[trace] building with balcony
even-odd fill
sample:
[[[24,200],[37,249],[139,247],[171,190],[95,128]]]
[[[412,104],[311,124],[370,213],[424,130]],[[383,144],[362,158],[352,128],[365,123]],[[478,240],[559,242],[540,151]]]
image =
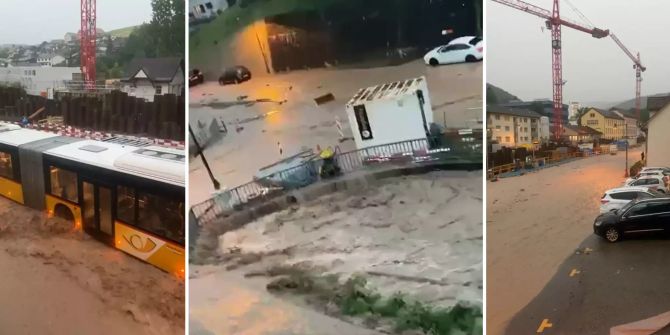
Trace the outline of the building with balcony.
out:
[[[487,116],[487,135],[489,140],[497,142],[502,147],[514,148],[519,147],[531,147],[540,143],[548,138],[548,127],[541,122],[542,115],[526,109],[502,107],[502,106],[489,105],[486,110]]]

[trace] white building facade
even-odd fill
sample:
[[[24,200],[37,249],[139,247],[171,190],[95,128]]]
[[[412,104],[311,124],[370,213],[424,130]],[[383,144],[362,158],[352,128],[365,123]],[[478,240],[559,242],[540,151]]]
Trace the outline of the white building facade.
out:
[[[21,66],[15,67],[0,68],[0,82],[8,84],[17,84],[22,86],[29,95],[37,95],[52,99],[54,91],[67,87],[67,83],[73,80],[74,77],[81,74],[81,70],[77,67],[52,67],[30,66]]]
[[[228,0],[189,0],[189,20],[195,20],[206,19],[212,17],[217,16],[219,11],[222,11],[228,8]]]
[[[530,110],[492,106],[487,106],[487,130],[490,140],[498,142],[501,147],[515,148],[518,147],[532,147],[542,141],[543,131],[542,117],[538,114]],[[544,121],[548,122],[548,118]]]
[[[647,166],[670,166],[670,144],[670,133],[668,130],[668,126],[670,123],[670,105],[667,105],[655,113],[648,123],[648,135],[647,144],[648,150],[647,157]]]
[[[37,59],[37,63],[41,66],[50,67],[57,65],[59,65],[65,62],[65,58],[62,56],[54,54],[42,54],[44,55],[39,55]]]

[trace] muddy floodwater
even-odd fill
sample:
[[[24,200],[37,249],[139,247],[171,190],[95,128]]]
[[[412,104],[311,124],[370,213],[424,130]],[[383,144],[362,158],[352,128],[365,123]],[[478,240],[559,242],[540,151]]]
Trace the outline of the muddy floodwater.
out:
[[[184,333],[185,297],[185,281],[97,241],[73,227],[71,223],[55,218],[48,218],[42,213],[0,198],[0,268],[3,272],[0,287],[0,334],[102,334],[175,335]]]
[[[218,237],[217,264],[191,267],[191,326],[202,334],[314,334],[314,325],[325,319],[330,328],[319,328],[318,334],[339,334],[340,327],[351,327],[356,321],[345,323],[326,316],[313,307],[268,293],[264,287],[272,278],[257,275],[269,269],[280,267],[295,267],[305,272],[322,275],[334,274],[345,280],[355,275],[366,277],[368,285],[384,296],[400,292],[414,300],[435,307],[450,307],[460,302],[481,306],[483,290],[482,271],[482,171],[469,172],[434,172],[424,175],[393,178],[363,191],[334,193],[266,216],[241,228]],[[373,329],[360,325],[350,334],[369,334]],[[230,312],[221,312],[221,307]]]

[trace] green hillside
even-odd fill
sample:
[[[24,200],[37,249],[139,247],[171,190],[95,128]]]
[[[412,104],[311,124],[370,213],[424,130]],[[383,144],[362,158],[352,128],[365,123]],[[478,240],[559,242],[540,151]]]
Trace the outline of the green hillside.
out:
[[[487,83],[486,88],[486,94],[487,104],[497,105],[498,104],[504,104],[516,100],[521,100],[521,99],[502,89],[491,84]]]
[[[108,32],[109,36],[115,37],[128,38],[133,31],[139,27],[140,26],[129,26],[131,27],[127,27],[114,30]]]

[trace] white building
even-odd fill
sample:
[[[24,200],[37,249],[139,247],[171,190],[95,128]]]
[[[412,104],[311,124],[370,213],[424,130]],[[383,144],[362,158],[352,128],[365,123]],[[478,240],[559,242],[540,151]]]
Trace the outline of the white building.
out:
[[[35,63],[33,66],[20,66],[0,68],[0,83],[14,84],[18,84],[25,88],[27,94],[43,96],[51,99],[55,90],[61,89],[67,87],[67,82],[72,81],[74,76],[81,75],[81,70],[77,67],[42,67]]]
[[[568,116],[569,124],[574,126],[578,125],[579,119],[578,115],[580,106],[580,102],[570,102],[568,109]]]
[[[124,77],[121,81],[121,90],[127,93],[131,96],[142,98],[148,101],[153,101],[155,95],[173,94],[177,95],[181,95],[185,83],[184,74],[181,64],[181,58],[153,58],[151,59],[134,59],[126,69]]]
[[[40,54],[37,58],[37,62],[40,66],[44,66],[49,67],[59,65],[65,62],[65,58],[62,56],[55,54]]]
[[[670,133],[668,130],[668,125],[670,125],[670,105],[666,105],[657,112],[650,119],[648,123],[648,139],[647,144],[648,148],[647,159],[647,166],[670,166],[670,144]]]
[[[549,127],[547,117],[543,122],[541,115],[530,110],[518,108],[510,108],[492,105],[487,107],[487,132],[490,140],[499,143],[501,147],[507,147],[512,148],[521,147],[525,147],[529,148],[540,143],[544,140],[548,139]]]
[[[550,141],[551,135],[550,121],[549,117],[545,116],[541,116],[539,122],[539,139],[541,143],[546,143]]]
[[[637,145],[637,138],[641,135],[641,131],[638,126],[638,119],[629,113],[625,113],[621,111],[615,109],[611,109],[611,111],[623,118],[624,118],[624,122],[626,127],[626,131],[624,133],[624,137],[628,136],[627,137],[629,145]]]
[[[216,16],[219,10],[222,11],[229,7],[229,0],[189,0],[189,20],[197,20],[209,18]]]

